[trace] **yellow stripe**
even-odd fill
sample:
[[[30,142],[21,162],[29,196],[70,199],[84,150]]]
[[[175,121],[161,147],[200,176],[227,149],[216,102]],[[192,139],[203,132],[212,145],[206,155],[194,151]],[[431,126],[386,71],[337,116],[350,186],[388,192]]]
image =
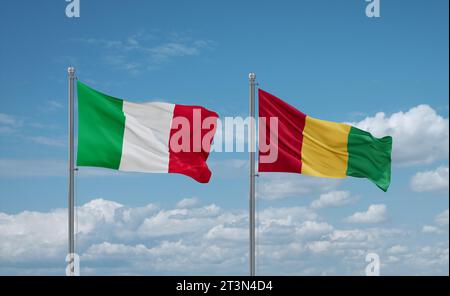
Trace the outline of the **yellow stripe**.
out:
[[[307,116],[303,133],[303,141],[301,154],[302,162],[302,174],[323,177],[338,178],[342,178],[346,177],[348,158],[348,151],[347,147],[348,141],[348,136],[351,127],[345,124],[326,121],[313,118]]]

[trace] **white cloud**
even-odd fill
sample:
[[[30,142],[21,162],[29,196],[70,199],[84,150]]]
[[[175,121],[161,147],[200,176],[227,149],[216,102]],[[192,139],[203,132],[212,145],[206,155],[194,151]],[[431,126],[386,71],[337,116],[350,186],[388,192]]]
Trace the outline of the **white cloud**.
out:
[[[76,40],[91,46],[93,45],[102,48],[103,55],[102,58],[105,63],[121,70],[125,70],[133,74],[138,74],[148,70],[154,69],[164,63],[170,62],[172,59],[190,56],[198,56],[204,51],[213,48],[213,42],[208,40],[193,40],[189,38],[173,35],[168,38],[161,38],[153,34],[147,34],[140,32],[122,40],[108,40],[96,38],[80,39]]]
[[[408,247],[401,245],[395,245],[393,246],[387,250],[387,253],[390,254],[402,254],[408,252]]]
[[[449,187],[449,170],[448,166],[446,167],[441,166],[436,169],[431,171],[419,172],[414,175],[411,180],[411,189],[417,192],[442,191],[448,191]]]
[[[330,247],[332,247],[332,243],[329,241],[324,240],[322,241],[314,241],[310,243],[307,244],[307,248],[314,253],[323,253],[329,251]]]
[[[14,116],[8,114],[2,113],[0,113],[0,124],[2,125],[13,126],[13,127],[21,125],[21,121],[19,120]]]
[[[64,107],[64,106],[61,102],[54,100],[47,100],[40,108],[40,110],[48,112],[52,112],[60,109]]]
[[[363,212],[357,212],[355,213],[351,216],[345,220],[349,223],[378,223],[383,222],[387,220],[387,210],[386,205],[382,204],[376,204],[374,205],[370,205],[367,211]]]
[[[304,207],[270,207],[262,210],[257,213],[257,219],[259,219],[261,224],[266,225],[289,225],[287,226],[296,225],[302,222],[310,220],[317,220],[318,217],[316,213]]]
[[[444,211],[436,216],[435,219],[436,224],[437,224],[441,226],[448,226],[449,224],[449,211],[448,209]]]
[[[201,232],[209,228],[221,218],[217,216],[221,209],[214,204],[200,208],[192,209],[175,209],[166,211],[162,210],[155,215],[144,219],[144,220],[137,230],[140,237],[161,237]]]
[[[35,143],[44,145],[48,146],[59,147],[65,147],[67,144],[66,140],[61,138],[56,138],[41,136],[33,136],[29,138]]]
[[[311,207],[315,209],[325,208],[330,207],[338,207],[350,204],[356,201],[356,198],[351,196],[351,193],[348,191],[333,191],[320,195],[319,199],[314,200],[311,204]]]
[[[334,179],[320,178],[295,174],[285,174],[280,173],[276,174],[262,174],[259,181],[258,197],[265,200],[278,200],[290,197],[299,197],[311,194],[311,193],[324,192],[332,190],[338,186],[340,180]]]
[[[0,261],[10,262],[14,260],[19,262],[31,260],[38,260],[64,258],[67,244],[67,210],[57,209],[47,213],[25,211],[15,215],[11,215],[0,213]],[[78,208],[77,213],[79,218],[78,229],[78,233],[83,234],[88,234],[97,229],[106,223],[110,223],[113,219],[115,210],[122,205],[114,202],[98,199],[90,202]]]
[[[51,100],[47,101],[47,102],[50,108],[55,109],[59,109],[63,107],[64,105],[61,103],[57,101],[53,100]]]
[[[215,272],[220,273],[227,270],[227,263],[235,269],[244,259],[246,250],[244,242],[226,247],[219,245],[214,241],[234,242],[233,228],[239,229],[232,225],[246,219],[244,214],[221,211],[219,207],[212,205],[190,209],[176,209],[162,210],[152,204],[137,208],[128,208],[118,203],[101,199],[96,199],[76,209],[78,217],[77,251],[81,257],[84,272],[109,273],[145,273],[151,270],[156,273],[170,272],[174,273],[205,272],[205,265],[209,268],[219,261],[223,268]],[[41,265],[59,263],[61,267],[60,273],[64,271],[64,258],[67,242],[67,210],[57,209],[47,213],[25,212],[15,215],[0,213],[0,265],[14,266],[14,263],[33,262],[39,261]],[[102,263],[117,264],[117,269],[102,270]],[[128,270],[120,269],[123,264]]]
[[[0,113],[0,134],[11,134],[17,132],[18,128],[22,126],[23,122],[23,121],[19,119],[15,116],[3,113]]]
[[[393,162],[402,165],[429,164],[437,160],[444,159],[448,159],[449,149],[449,119],[438,115],[434,109],[427,105],[419,105],[406,112],[401,112],[395,113],[389,116],[382,112],[378,113],[373,117],[368,117],[354,125],[373,134],[378,137],[389,135],[393,136]]]
[[[103,220],[106,222],[113,222],[115,218],[116,210],[124,206],[116,202],[106,200],[99,198],[101,199],[96,199],[89,202],[83,205],[80,210],[82,215],[89,214],[86,216],[93,216],[97,219]]]
[[[436,225],[424,225],[422,228],[422,233],[427,234],[441,234],[448,233],[449,217],[449,213],[448,209],[436,215],[434,220],[435,224]]]
[[[432,271],[435,275],[435,270],[440,270],[447,269],[441,273],[448,276],[449,253],[448,238],[446,242],[441,242],[434,244],[427,245],[417,249],[414,253],[405,255],[403,260],[408,260],[408,263],[411,269],[417,270],[416,274],[421,275],[429,275]],[[424,271],[428,269],[428,272]]]
[[[209,42],[201,40],[188,43],[179,41],[177,42],[169,42],[153,47],[147,49],[151,54],[153,59],[157,62],[163,62],[173,57],[191,56],[195,56],[200,54],[201,49],[209,47]]]
[[[325,235],[331,233],[333,230],[333,226],[325,222],[308,221],[304,221],[300,226],[296,228],[296,235],[298,235],[300,239],[301,238],[320,238]]]
[[[428,234],[439,234],[443,232],[438,228],[438,227],[430,225],[424,225],[422,229],[422,232]]]
[[[196,197],[192,198],[185,198],[181,200],[177,203],[177,208],[190,208],[195,206],[199,204],[199,202],[198,198],[194,198]]]
[[[353,230],[336,230],[330,235],[331,241],[338,242],[362,242],[367,240],[368,238],[368,234],[367,232],[356,229],[351,229]]]
[[[248,223],[246,211],[225,210],[215,205],[162,209],[153,204],[130,208],[115,202],[102,199],[95,199],[77,208],[78,221],[77,232],[77,251],[81,257],[81,271],[83,275],[114,274],[222,274],[247,275],[248,249]],[[338,229],[324,220],[308,207],[294,207],[276,208],[272,207],[260,210],[258,215],[257,244],[258,273],[263,274],[344,274],[362,275],[366,264],[365,255],[369,252],[378,252],[382,258],[390,258],[383,262],[382,274],[448,274],[448,242],[405,248],[402,242],[412,234],[406,229],[383,228],[351,229]],[[16,214],[0,213],[0,274],[64,274],[65,264],[64,258],[67,251],[67,209],[56,209],[46,212],[23,212]],[[422,256],[426,261],[415,257]]]
[[[45,124],[33,122],[29,122],[28,120],[20,119],[16,116],[0,113],[0,134],[14,136],[15,139],[31,141],[37,144],[45,145],[47,146],[62,147],[66,146],[66,139],[63,137],[54,138],[56,137],[48,137],[44,136],[28,135],[31,131],[32,133],[35,128],[42,129],[50,129],[55,130],[56,126]],[[51,107],[45,107],[47,109]],[[53,102],[55,104],[58,102]],[[51,108],[56,108],[55,106]]]
[[[249,232],[247,228],[239,227],[226,226],[222,224],[215,226],[209,230],[205,236],[207,240],[215,240],[234,241],[238,241],[244,243],[247,239],[248,241]]]

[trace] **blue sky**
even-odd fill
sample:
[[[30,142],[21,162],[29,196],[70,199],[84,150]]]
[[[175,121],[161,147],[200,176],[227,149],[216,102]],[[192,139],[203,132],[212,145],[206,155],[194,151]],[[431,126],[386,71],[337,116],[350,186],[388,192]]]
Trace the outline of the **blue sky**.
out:
[[[380,253],[384,274],[448,274],[448,1],[381,1],[381,18],[371,20],[364,15],[366,1],[220,1],[151,1],[81,0],[81,18],[69,20],[64,13],[66,4],[63,0],[41,2],[4,1],[0,14],[0,90],[0,242],[0,268],[0,274],[64,274],[65,229],[63,208],[67,207],[65,166],[67,154],[67,65],[75,65],[80,80],[103,92],[132,101],[162,100],[175,103],[203,105],[223,116],[246,116],[248,111],[248,72],[255,72],[261,88],[273,93],[311,116],[328,120],[353,123],[380,136],[388,134],[394,136],[393,177],[390,191],[383,193],[367,180],[349,179],[341,181],[317,179],[296,175],[272,174],[259,177],[258,184],[261,231],[258,271],[268,274],[360,274],[364,272],[365,254],[371,250]],[[247,170],[245,153],[212,153],[209,160],[214,176],[209,184],[201,185],[184,176],[172,175],[112,173],[106,170],[80,168],[76,182],[76,198],[87,224],[78,239],[84,274],[171,274],[246,273],[245,214],[247,210]],[[177,252],[188,251],[176,264],[157,251],[172,248]],[[132,226],[116,219],[125,208],[138,215]],[[60,217],[61,236],[53,236],[57,231],[39,219],[52,221],[49,217]],[[144,231],[155,231],[159,225],[168,232],[153,236]],[[213,254],[200,263],[195,260],[196,253]],[[36,256],[49,249],[52,256],[37,261]],[[145,266],[136,263],[143,256],[153,263]],[[25,245],[33,238],[42,241],[32,248]],[[148,204],[153,204],[158,210],[141,210]],[[314,203],[322,197],[328,204]],[[270,243],[279,236],[279,246]],[[131,233],[121,237],[124,227]]]

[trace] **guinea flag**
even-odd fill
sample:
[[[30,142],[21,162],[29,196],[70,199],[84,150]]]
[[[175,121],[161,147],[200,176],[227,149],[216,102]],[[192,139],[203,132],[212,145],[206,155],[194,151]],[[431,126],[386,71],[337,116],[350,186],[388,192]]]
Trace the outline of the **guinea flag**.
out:
[[[259,117],[267,119],[260,122],[259,132],[260,142],[270,138],[270,134],[277,133],[278,137],[278,157],[271,163],[261,161],[263,156],[270,152],[259,151],[259,172],[291,172],[320,177],[337,178],[343,178],[349,176],[368,179],[375,183],[382,191],[387,191],[390,184],[391,174],[391,161],[392,137],[388,136],[381,138],[376,138],[369,133],[347,124],[325,121],[308,116],[271,94],[259,89]],[[278,131],[270,131],[269,120],[272,117],[278,118]],[[263,132],[267,133],[262,137]]]
[[[124,171],[155,173],[177,173],[189,176],[201,183],[208,183],[212,174],[206,163],[216,128],[217,114],[199,106],[189,106],[159,102],[135,103],[115,98],[99,92],[78,81],[77,85],[78,95],[78,135],[77,166],[101,167]]]

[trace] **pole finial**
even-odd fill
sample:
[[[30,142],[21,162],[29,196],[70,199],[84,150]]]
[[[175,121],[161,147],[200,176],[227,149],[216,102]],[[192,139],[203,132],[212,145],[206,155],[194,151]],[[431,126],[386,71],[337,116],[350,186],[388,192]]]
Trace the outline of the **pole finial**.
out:
[[[69,75],[73,76],[75,73],[75,68],[71,66],[69,66],[67,70]]]
[[[254,81],[256,78],[256,74],[252,72],[250,72],[248,76],[248,77],[250,81]]]

